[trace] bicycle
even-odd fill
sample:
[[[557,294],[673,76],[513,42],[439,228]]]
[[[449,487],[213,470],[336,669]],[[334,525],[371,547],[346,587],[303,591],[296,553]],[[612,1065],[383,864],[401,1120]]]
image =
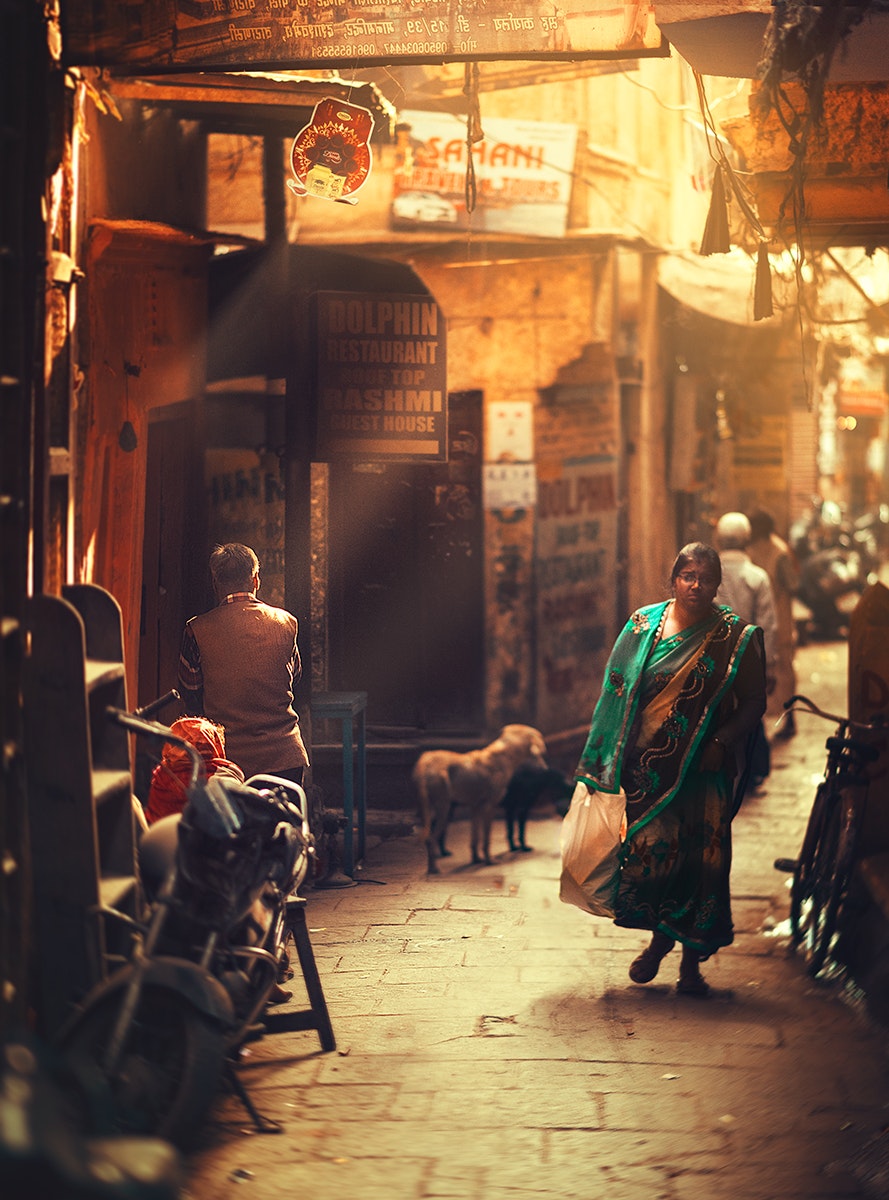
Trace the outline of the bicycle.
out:
[[[826,740],[827,757],[823,779],[818,784],[799,856],[796,860],[777,859],[773,865],[780,870],[792,870],[790,917],[792,945],[795,951],[802,945],[808,953],[807,973],[814,978],[820,973],[830,953],[855,861],[857,841],[869,779],[865,768],[880,756],[880,747],[866,737],[887,730],[882,716],[866,724],[823,711],[807,696],[795,695],[786,702],[778,725],[793,712],[808,713],[836,724],[835,733]]]

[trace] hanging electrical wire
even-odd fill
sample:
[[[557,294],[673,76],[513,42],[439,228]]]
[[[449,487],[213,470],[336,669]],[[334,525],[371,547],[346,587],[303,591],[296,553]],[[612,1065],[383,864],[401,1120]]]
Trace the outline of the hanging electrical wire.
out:
[[[802,284],[801,270],[805,259],[806,200],[805,192],[806,164],[810,135],[822,124],[826,89],[832,63],[837,51],[853,28],[862,22],[874,0],[861,0],[854,4],[818,5],[806,0],[776,0],[765,34],[762,54],[757,73],[761,85],[751,98],[751,111],[764,121],[772,110],[788,136],[788,148],[793,158],[788,189],[779,208],[779,228],[784,226],[788,207],[790,207],[796,250],[795,256],[798,287]],[[791,75],[801,84],[805,100],[802,110],[796,109],[784,82]]]
[[[774,313],[768,253],[769,237],[756,214],[753,200],[745,184],[733,167],[716,128],[707,97],[703,77],[695,70],[694,75],[709,153],[716,164],[712,197],[700,253],[706,254],[727,252],[730,247],[727,207],[729,193],[735,197],[746,219],[758,238],[757,258],[754,291],[754,321],[770,317]]]
[[[484,133],[481,125],[479,91],[479,68],[477,62],[466,62],[463,93],[467,96],[467,131],[466,135],[467,157],[467,166],[465,184],[465,200],[467,214],[473,214],[477,201],[477,185],[473,149],[474,145],[484,139]]]

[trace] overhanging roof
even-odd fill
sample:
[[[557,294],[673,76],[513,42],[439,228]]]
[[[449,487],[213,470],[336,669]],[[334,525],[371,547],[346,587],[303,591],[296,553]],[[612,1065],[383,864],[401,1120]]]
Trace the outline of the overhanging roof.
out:
[[[655,4],[656,22],[667,41],[699,74],[756,79],[770,17],[771,4],[756,5],[764,11],[723,12],[713,15],[714,7],[738,9],[738,5],[727,6],[692,2],[684,4]],[[858,25],[852,28],[833,57],[828,78],[830,82],[873,82],[889,80],[889,15],[884,0],[878,0]]]
[[[285,72],[206,72],[191,74],[150,76],[114,75],[105,83],[106,90],[117,100],[132,100],[171,111],[182,119],[202,121],[211,132],[292,137],[307,123],[316,104],[327,96],[367,108],[375,118],[374,139],[388,140],[393,136],[396,110],[373,83],[352,83],[331,72],[320,78]]]

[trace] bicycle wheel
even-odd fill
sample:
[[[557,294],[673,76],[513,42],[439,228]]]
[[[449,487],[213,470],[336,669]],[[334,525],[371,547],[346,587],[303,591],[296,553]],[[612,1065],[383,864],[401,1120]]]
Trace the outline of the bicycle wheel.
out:
[[[224,1062],[225,1045],[222,1033],[178,992],[165,987],[148,985],[142,991],[116,1067],[110,1070],[105,1066],[105,1050],[127,989],[123,986],[101,997],[95,1004],[87,1006],[68,1034],[62,1047],[76,1066],[87,1067],[104,1078],[110,1094],[112,1132],[163,1137],[185,1150],[190,1146],[215,1097]]]
[[[807,972],[814,977],[820,972],[832,949],[840,909],[845,898],[853,866],[857,824],[852,807],[847,802],[837,806],[832,815],[825,844],[833,847],[832,868],[829,872],[829,860],[825,857],[822,883],[819,890],[823,892],[823,902],[820,909],[818,927]]]
[[[807,972],[814,977],[820,972],[831,950],[839,909],[843,900],[851,871],[854,851],[854,832],[852,810],[845,803],[842,793],[825,783],[819,786],[791,890],[791,927],[794,948],[802,945],[808,957]]]
[[[826,782],[821,782],[817,788],[791,885],[790,920],[793,947],[797,948],[805,937],[808,927],[808,904],[811,899],[816,876],[816,867],[829,811],[835,800],[835,794]]]

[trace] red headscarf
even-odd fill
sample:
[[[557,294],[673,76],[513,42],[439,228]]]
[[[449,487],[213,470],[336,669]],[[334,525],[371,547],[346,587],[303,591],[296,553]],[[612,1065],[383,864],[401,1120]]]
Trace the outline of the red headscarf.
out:
[[[163,748],[161,761],[153,771],[145,813],[149,824],[171,814],[181,812],[187,800],[187,788],[191,773],[191,760],[183,748],[167,742]],[[219,773],[244,781],[244,774],[236,764],[225,759],[224,728],[204,717],[183,717],[174,722],[171,727],[172,731],[195,746],[203,758],[207,777]]]

